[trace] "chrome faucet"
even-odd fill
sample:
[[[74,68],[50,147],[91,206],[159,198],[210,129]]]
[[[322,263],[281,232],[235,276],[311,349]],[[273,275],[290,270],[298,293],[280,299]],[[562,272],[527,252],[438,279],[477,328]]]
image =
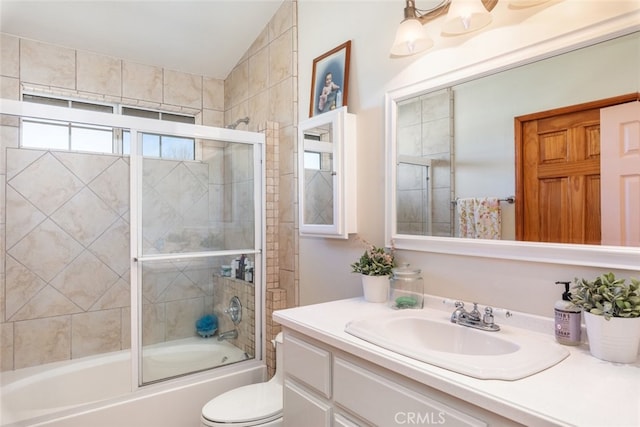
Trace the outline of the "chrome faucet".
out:
[[[238,333],[237,329],[234,329],[229,331],[221,333],[218,336],[218,341],[220,341],[239,338],[238,337]]]
[[[460,301],[457,301],[453,304],[456,308],[454,312],[452,313],[451,318],[451,322],[453,323],[457,323],[459,318],[461,314],[465,312],[464,305],[464,303]]]
[[[483,316],[478,309],[478,304],[474,303],[473,311],[467,312],[464,308],[464,303],[457,301],[454,304],[456,308],[451,316],[451,322],[481,330],[488,331],[499,331],[500,327],[494,323],[493,309],[490,307],[486,307]]]

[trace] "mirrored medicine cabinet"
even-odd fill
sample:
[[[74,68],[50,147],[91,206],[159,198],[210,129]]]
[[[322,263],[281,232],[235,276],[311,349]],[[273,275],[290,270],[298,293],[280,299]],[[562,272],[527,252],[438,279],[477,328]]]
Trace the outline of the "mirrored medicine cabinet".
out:
[[[299,230],[301,236],[312,236],[347,239],[349,234],[357,232],[356,197],[356,183],[357,179],[355,158],[356,142],[356,115],[348,112],[346,106],[310,118],[300,122],[298,127],[299,201]]]

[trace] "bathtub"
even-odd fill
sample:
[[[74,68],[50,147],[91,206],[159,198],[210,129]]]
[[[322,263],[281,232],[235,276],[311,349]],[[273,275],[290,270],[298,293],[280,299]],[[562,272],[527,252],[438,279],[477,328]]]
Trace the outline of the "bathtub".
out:
[[[178,376],[188,372],[208,369],[213,364],[222,365],[216,369],[142,387],[132,392],[130,351],[121,351],[4,372],[0,376],[0,426],[57,426],[90,425],[147,426],[149,418],[137,422],[129,418],[132,412],[148,406],[158,418],[154,426],[190,425],[191,417],[197,427],[201,406],[214,396],[229,389],[264,380],[266,374],[264,365],[249,358],[244,352],[228,342],[194,337],[145,347],[143,361],[144,382],[152,382],[162,378]],[[174,403],[164,406],[153,401],[166,396],[169,392],[182,396],[170,401],[187,400],[179,409]],[[172,424],[170,420],[182,410],[187,418]],[[186,407],[196,408],[193,414],[186,411]],[[161,414],[170,409],[171,414]]]
[[[218,341],[214,338],[206,339],[195,337],[143,347],[143,382],[148,383],[164,378],[172,377],[211,368],[212,365],[220,366],[238,362],[250,358],[247,354],[227,341]]]

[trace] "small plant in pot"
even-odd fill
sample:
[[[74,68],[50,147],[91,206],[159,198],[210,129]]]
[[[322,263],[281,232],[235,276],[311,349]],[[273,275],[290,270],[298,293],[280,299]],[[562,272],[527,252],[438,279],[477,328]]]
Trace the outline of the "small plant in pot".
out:
[[[381,248],[370,245],[359,259],[359,260],[351,265],[353,272],[359,273],[370,276],[389,276],[392,272],[394,265],[394,257],[393,253],[387,251],[383,248]]]
[[[575,285],[572,289],[571,298],[572,303],[583,310],[590,348],[592,355],[603,360],[625,363],[633,363],[637,359],[640,342],[640,282],[632,277],[629,284],[625,279],[616,278],[612,272],[598,276],[593,280],[575,278]]]
[[[362,283],[365,300],[372,302],[386,302],[389,290],[389,278],[395,265],[395,261],[393,251],[367,244],[367,248],[358,261],[351,264],[352,271],[362,275]]]

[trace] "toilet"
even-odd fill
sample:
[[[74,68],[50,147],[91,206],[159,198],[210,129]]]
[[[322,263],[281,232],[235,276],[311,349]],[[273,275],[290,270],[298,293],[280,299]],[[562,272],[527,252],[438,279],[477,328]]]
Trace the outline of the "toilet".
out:
[[[264,427],[282,427],[283,402],[282,355],[282,333],[278,333],[274,341],[276,352],[276,371],[274,375],[269,381],[240,387],[224,393],[210,400],[202,409],[201,422],[201,427],[218,427],[222,426],[245,427],[257,426]]]

